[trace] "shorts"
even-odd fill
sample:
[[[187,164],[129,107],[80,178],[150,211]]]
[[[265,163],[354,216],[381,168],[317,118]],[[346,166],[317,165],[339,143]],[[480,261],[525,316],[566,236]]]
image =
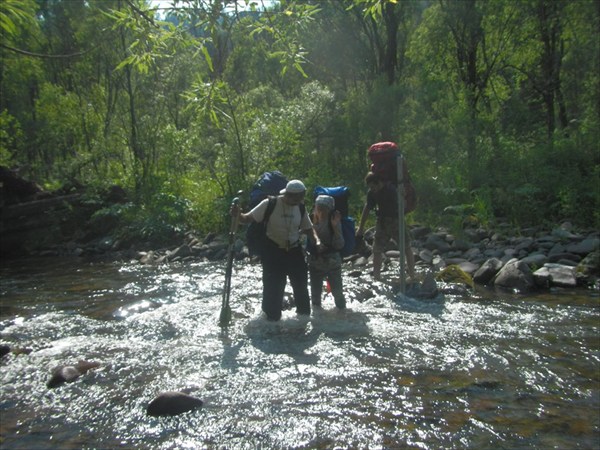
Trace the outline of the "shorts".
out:
[[[386,251],[386,247],[390,240],[392,240],[397,243],[399,232],[398,219],[390,217],[378,217],[376,224],[374,241],[373,246],[373,253],[383,253]],[[410,245],[411,238],[408,230],[405,226],[405,233],[404,237],[406,246]]]

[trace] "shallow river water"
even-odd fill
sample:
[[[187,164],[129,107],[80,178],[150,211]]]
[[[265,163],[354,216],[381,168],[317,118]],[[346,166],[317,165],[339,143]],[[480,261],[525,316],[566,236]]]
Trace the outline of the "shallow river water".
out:
[[[287,310],[281,323],[268,323],[260,314],[260,266],[235,262],[231,298],[233,321],[227,329],[218,326],[224,275],[223,264],[192,262],[159,267],[74,260],[43,259],[1,263],[0,342],[33,350],[28,354],[9,354],[0,361],[0,448],[5,449],[85,449],[309,448],[510,449],[519,448],[596,449],[600,447],[600,304],[598,293],[585,290],[555,292],[534,296],[503,295],[483,290],[468,298],[448,295],[427,302],[398,296],[385,284],[371,284],[367,277],[344,278],[350,309],[338,313],[330,297],[307,319]],[[151,398],[166,390],[183,390],[203,399],[203,408],[173,417],[147,417],[145,409]],[[46,385],[53,366],[93,360],[102,364],[74,382],[51,390]],[[364,300],[365,287],[374,293]]]

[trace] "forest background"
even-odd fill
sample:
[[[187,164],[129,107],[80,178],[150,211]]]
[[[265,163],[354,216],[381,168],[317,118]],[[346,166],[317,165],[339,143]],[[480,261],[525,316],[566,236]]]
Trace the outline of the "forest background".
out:
[[[466,219],[487,227],[501,220],[518,227],[569,220],[580,226],[600,228],[600,2],[593,0],[392,0],[264,1],[188,0],[153,2],[138,0],[3,0],[0,4],[0,165],[11,167],[50,190],[67,191],[84,185],[90,203],[115,183],[126,189],[130,202],[104,207],[95,215],[119,221],[121,234],[159,240],[191,228],[199,232],[222,231],[228,227],[228,204],[239,189],[247,192],[263,171],[279,169],[289,177],[302,179],[310,190],[317,185],[348,185],[351,190],[351,213],[358,216],[365,197],[364,177],[368,168],[366,150],[374,141],[395,140],[406,157],[420,204],[409,220],[434,225],[458,226]]]

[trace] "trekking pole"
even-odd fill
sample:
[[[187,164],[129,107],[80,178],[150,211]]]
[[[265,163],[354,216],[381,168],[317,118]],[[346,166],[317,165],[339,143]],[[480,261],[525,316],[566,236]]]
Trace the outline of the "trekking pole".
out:
[[[229,236],[225,277],[225,281],[223,293],[222,303],[219,321],[219,326],[227,326],[231,319],[231,310],[229,301],[231,288],[231,282],[232,272],[235,235],[239,221],[239,214],[237,214],[232,218]],[[231,207],[239,205],[239,197],[235,197],[232,201]],[[242,191],[239,191],[237,196],[241,195]]]
[[[397,190],[398,212],[398,223],[399,227],[398,246],[400,253],[400,293],[405,294],[406,285],[405,272],[405,239],[404,204],[404,199],[405,191],[404,193],[403,166],[404,162],[403,157],[400,153],[397,158]]]

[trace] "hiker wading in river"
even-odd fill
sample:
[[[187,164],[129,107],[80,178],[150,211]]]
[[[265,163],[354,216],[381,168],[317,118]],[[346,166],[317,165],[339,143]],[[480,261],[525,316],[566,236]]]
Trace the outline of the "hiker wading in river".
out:
[[[309,256],[309,266],[311,289],[311,299],[313,307],[322,307],[322,291],[324,278],[328,281],[337,308],[341,310],[346,308],[346,303],[343,291],[343,286],[341,270],[342,266],[342,259],[339,252],[344,246],[344,239],[341,224],[341,213],[335,210],[335,199],[328,195],[320,195],[315,199],[314,220],[314,228],[321,240],[323,248],[321,251],[311,252]]]
[[[321,243],[313,228],[312,223],[303,204],[306,191],[305,185],[299,180],[290,180],[277,198],[275,206],[266,224],[266,233],[261,254],[263,293],[262,308],[268,319],[274,321],[280,320],[282,313],[283,299],[287,277],[289,277],[293,291],[297,314],[304,315],[310,314],[311,310],[308,288],[308,270],[300,238],[300,233],[309,234],[317,245],[318,249],[322,249]],[[231,209],[232,216],[239,215],[239,220],[244,223],[257,222],[262,222],[270,199],[265,199],[249,212],[241,213],[238,205],[233,205]]]

